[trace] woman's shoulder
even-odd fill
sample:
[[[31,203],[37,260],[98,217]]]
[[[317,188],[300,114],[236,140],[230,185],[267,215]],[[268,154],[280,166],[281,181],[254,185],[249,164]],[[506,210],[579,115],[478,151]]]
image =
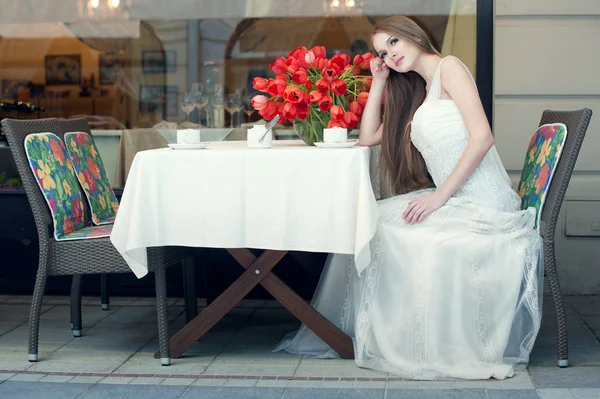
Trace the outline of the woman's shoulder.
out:
[[[442,85],[445,88],[454,85],[460,85],[471,82],[475,85],[475,81],[467,66],[457,57],[453,55],[448,55],[443,58],[440,72]]]

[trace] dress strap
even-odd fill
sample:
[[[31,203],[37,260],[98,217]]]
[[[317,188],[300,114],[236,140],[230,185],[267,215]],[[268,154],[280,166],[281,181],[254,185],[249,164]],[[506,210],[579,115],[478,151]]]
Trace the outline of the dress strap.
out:
[[[441,94],[441,66],[443,63],[445,59],[445,57],[441,59],[441,60],[438,64],[434,73],[434,77],[428,94],[427,99],[439,99]]]

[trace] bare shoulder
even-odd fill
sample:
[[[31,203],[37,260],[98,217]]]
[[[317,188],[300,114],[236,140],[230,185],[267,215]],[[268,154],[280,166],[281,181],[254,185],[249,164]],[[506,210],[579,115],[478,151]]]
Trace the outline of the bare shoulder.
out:
[[[476,86],[466,66],[455,56],[450,55],[445,57],[444,61],[441,67],[441,81],[443,90],[450,94],[460,88],[461,90],[470,89],[477,91]]]

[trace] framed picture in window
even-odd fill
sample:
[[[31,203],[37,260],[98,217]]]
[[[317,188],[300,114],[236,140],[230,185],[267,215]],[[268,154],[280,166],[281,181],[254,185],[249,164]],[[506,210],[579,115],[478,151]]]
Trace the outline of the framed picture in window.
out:
[[[142,69],[143,73],[175,73],[177,68],[176,61],[176,51],[172,50],[167,51],[159,50],[144,50],[142,53]]]
[[[81,55],[45,55],[45,69],[46,85],[80,85],[81,77]]]

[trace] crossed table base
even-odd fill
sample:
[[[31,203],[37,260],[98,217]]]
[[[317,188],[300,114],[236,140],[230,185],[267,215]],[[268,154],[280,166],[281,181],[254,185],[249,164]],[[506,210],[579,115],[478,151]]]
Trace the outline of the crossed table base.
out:
[[[185,326],[170,339],[170,346],[171,358],[178,358],[195,342],[207,332],[245,297],[254,287],[260,284],[279,302],[334,350],[343,358],[354,358],[353,342],[348,336],[319,313],[272,272],[276,264],[286,255],[287,251],[266,250],[257,258],[246,248],[226,249],[246,271],[219,296],[197,316]],[[161,358],[158,350],[153,356],[157,359]]]

